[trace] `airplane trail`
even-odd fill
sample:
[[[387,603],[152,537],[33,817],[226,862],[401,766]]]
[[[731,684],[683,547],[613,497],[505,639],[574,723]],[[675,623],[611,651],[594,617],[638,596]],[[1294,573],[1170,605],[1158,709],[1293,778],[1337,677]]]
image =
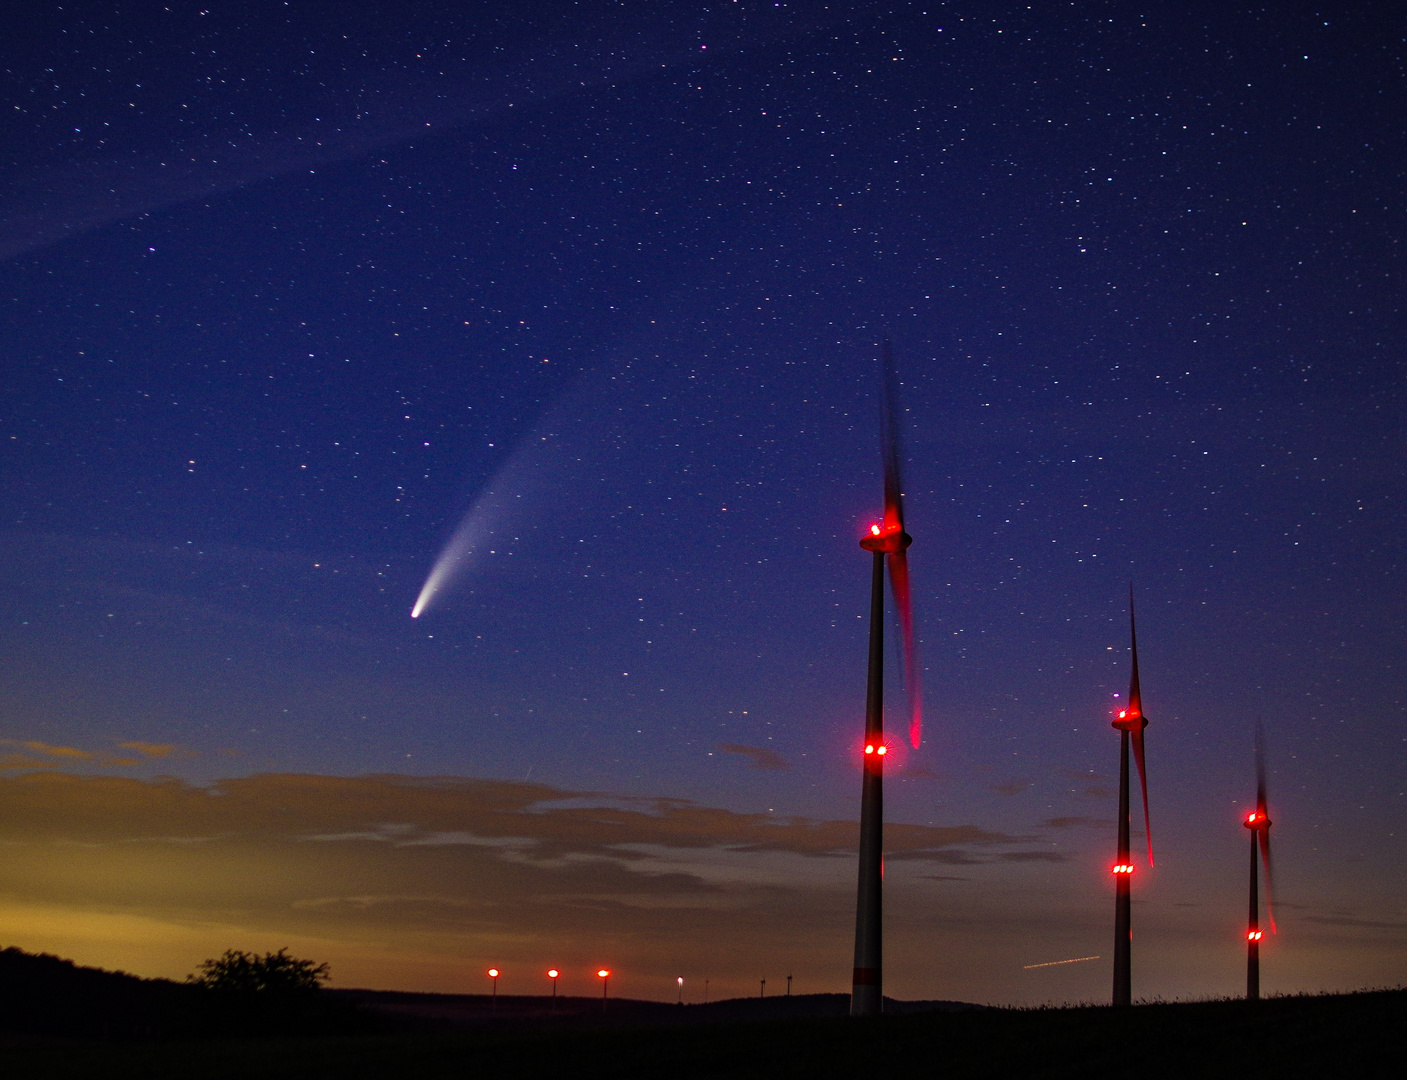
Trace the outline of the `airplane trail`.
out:
[[[1085,957],[1064,960],[1027,965],[1023,965],[1023,970],[1026,970],[1077,963],[1101,959],[1101,956],[1089,956]]]

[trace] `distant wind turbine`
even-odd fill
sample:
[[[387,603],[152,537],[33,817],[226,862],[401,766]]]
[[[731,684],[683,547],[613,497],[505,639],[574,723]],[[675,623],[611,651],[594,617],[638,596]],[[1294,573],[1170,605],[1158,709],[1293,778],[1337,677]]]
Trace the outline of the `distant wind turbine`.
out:
[[[1142,711],[1133,592],[1130,585],[1129,600],[1132,670],[1127,706],[1119,712],[1111,725],[1121,733],[1117,856],[1113,871],[1116,883],[1116,924],[1114,950],[1113,1005],[1131,1005],[1131,880],[1134,869],[1130,852],[1130,785],[1129,752],[1131,743],[1141,783],[1149,866],[1154,865],[1149,818],[1143,731],[1149,724]]]
[[[1255,749],[1257,788],[1255,808],[1248,814],[1243,824],[1251,833],[1250,851],[1249,910],[1247,933],[1247,1000],[1259,1000],[1259,953],[1262,931],[1260,926],[1258,886],[1259,882],[1258,853],[1264,867],[1266,912],[1272,933],[1276,932],[1271,893],[1271,861],[1269,839],[1270,820],[1268,814],[1263,728],[1257,723]]]

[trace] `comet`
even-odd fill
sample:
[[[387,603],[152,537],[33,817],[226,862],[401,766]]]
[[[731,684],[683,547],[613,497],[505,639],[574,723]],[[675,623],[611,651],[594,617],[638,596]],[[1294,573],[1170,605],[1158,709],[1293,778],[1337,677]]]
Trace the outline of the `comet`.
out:
[[[505,553],[518,538],[511,533],[515,521],[530,503],[540,502],[535,496],[546,494],[550,469],[544,458],[552,448],[553,438],[549,435],[533,435],[521,444],[493,477],[464,515],[435,560],[411,610],[411,618],[416,619],[440,601],[453,584],[482,556],[489,553]]]
[[[435,561],[419,593],[411,611],[411,618],[416,619],[442,594],[468,562],[487,536],[487,514],[483,512],[485,503],[492,498],[493,492],[485,492],[460,522]]]

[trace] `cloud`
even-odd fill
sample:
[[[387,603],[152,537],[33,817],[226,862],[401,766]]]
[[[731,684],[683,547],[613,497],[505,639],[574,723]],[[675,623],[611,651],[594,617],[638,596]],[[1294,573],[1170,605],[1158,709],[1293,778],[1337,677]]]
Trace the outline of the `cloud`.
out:
[[[29,740],[18,744],[32,751],[55,758],[88,760],[97,757],[93,752],[71,747],[51,745],[38,741]]]
[[[57,762],[33,757],[21,754],[9,754],[0,757],[0,771],[47,769],[57,769],[63,767]]]
[[[721,988],[735,967],[748,975],[763,961],[843,973],[853,925],[855,822],[745,813],[678,799],[563,790],[542,784],[451,777],[258,775],[199,786],[171,778],[150,779],[44,771],[0,779],[0,839],[12,888],[0,900],[0,916],[13,943],[138,972],[178,977],[227,948],[271,949],[284,945],[332,963],[338,983],[457,991],[480,958],[522,971],[541,962],[620,965],[622,971],[710,970]],[[892,821],[885,832],[895,902],[935,887],[923,872],[949,866],[1001,866],[992,856],[1025,839],[967,824],[929,826]]]
[[[184,747],[178,744],[157,744],[139,741],[118,742],[119,747],[137,752],[148,758],[192,757],[197,756],[197,752]]]
[[[740,756],[750,759],[753,767],[763,770],[781,770],[789,768],[789,763],[779,754],[772,750],[739,744],[725,743],[719,743],[716,748],[726,753]]]
[[[1022,794],[1032,786],[1032,781],[1021,779],[1014,779],[989,785],[990,789],[1004,795],[1013,796]]]
[[[1303,917],[1305,921],[1327,926],[1359,929],[1386,930],[1400,932],[1407,931],[1407,921],[1371,920],[1342,915],[1308,915]],[[1277,905],[1282,908],[1288,905]]]
[[[674,977],[709,978],[717,995],[753,993],[762,974],[793,973],[804,990],[845,991],[852,962],[857,824],[852,820],[740,812],[685,799],[566,789],[547,784],[457,777],[253,775],[203,786],[174,779],[89,773],[90,759],[44,759],[51,767],[0,776],[0,837],[8,883],[0,901],[6,943],[143,974],[180,978],[228,948],[292,951],[331,963],[335,985],[474,992],[488,963],[506,971],[500,993],[537,993],[534,976],[550,963],[565,971],[562,993],[590,992],[595,968],[606,962],[619,972],[621,995],[673,999]],[[1103,941],[1107,919],[1101,864],[1050,846],[1050,840],[966,823],[886,823],[886,986],[898,997],[1012,1002],[1028,992],[1005,975],[1070,935]],[[1323,932],[1377,941],[1396,957],[1407,925],[1354,917],[1347,909],[1308,917]],[[1143,948],[1168,963],[1187,952],[1194,938],[1152,938]],[[1097,819],[1050,819],[1043,830],[1096,826]],[[65,760],[83,768],[82,775],[52,768]]]
[[[1111,819],[1094,818],[1083,816],[1063,816],[1045,819],[1042,823],[1045,827],[1058,828],[1088,827],[1095,828],[1105,828],[1113,826],[1115,822]]]
[[[1108,783],[1113,781],[1114,777],[1101,774],[1093,770],[1080,770],[1066,769],[1060,771],[1060,775],[1067,779],[1079,782],[1095,782]]]
[[[100,844],[147,836],[238,837],[244,842],[276,842],[292,849],[354,845],[383,846],[402,853],[435,849],[482,849],[483,857],[503,860],[528,849],[543,857],[599,858],[632,871],[647,871],[652,857],[640,853],[651,846],[685,855],[718,850],[733,854],[770,853],[828,860],[854,853],[857,833],[853,822],[743,813],[670,798],[608,798],[524,782],[391,775],[340,777],[299,774],[261,774],[200,787],[167,777],[144,781],[119,777],[36,774],[2,782],[7,811],[0,836],[27,842],[62,841]],[[989,831],[973,825],[938,826],[890,822],[885,830],[887,859],[946,861],[975,858],[971,849],[992,849],[1032,838]]]
[[[18,741],[14,740],[0,740],[0,745],[20,746],[34,753],[44,755],[44,758],[27,758],[23,755],[10,755],[0,767],[13,770],[28,768],[46,769],[60,767],[60,763],[72,764],[82,762],[101,766],[124,767],[139,764],[136,759],[119,757],[103,752],[95,752],[74,747],[54,745],[35,740]]]

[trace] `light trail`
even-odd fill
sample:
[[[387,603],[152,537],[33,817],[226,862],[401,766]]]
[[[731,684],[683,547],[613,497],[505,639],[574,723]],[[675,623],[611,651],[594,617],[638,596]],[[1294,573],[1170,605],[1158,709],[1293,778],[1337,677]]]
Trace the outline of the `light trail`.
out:
[[[1101,959],[1101,956],[1087,956],[1089,957],[1076,958],[1058,961],[1041,963],[1022,966],[1026,970],[1071,964]]]

